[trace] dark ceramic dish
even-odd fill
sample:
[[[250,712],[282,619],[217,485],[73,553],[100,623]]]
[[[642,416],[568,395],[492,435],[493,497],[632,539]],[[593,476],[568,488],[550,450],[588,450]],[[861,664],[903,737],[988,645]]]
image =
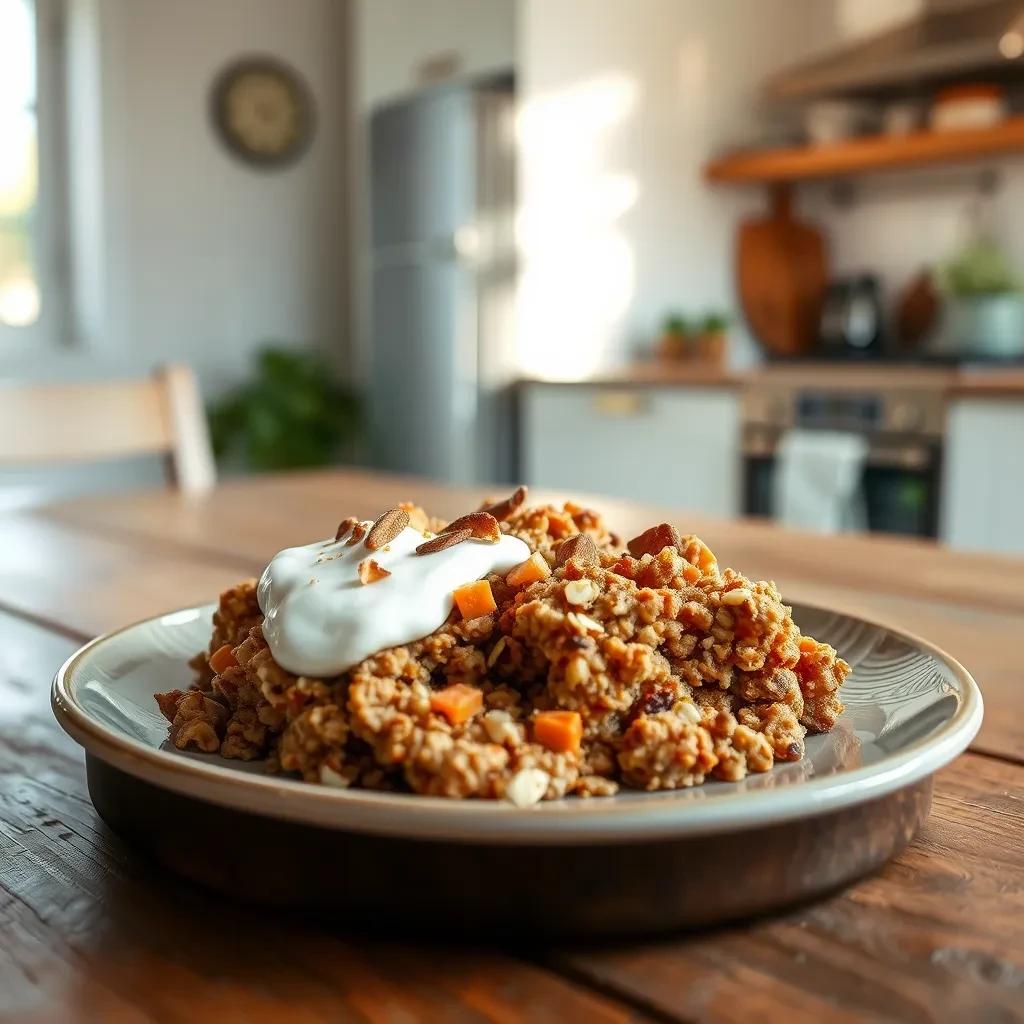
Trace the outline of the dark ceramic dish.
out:
[[[818,896],[874,870],[907,845],[929,813],[932,775],[967,746],[981,724],[982,702],[976,684],[959,664],[925,641],[852,617],[805,606],[793,612],[806,631],[835,645],[855,667],[842,692],[848,709],[832,733],[809,738],[806,758],[736,784],[714,782],[688,791],[553,802],[522,809],[500,802],[458,801],[312,786],[210,755],[183,754],[166,744],[166,724],[157,711],[151,693],[189,683],[186,659],[207,640],[210,606],[152,619],[91,642],[69,660],[54,679],[53,706],[61,725],[86,748],[90,792],[96,808],[111,827],[170,869],[232,898],[347,917],[347,921],[411,931],[477,931],[502,920],[505,934],[623,935],[702,926],[769,911]]]

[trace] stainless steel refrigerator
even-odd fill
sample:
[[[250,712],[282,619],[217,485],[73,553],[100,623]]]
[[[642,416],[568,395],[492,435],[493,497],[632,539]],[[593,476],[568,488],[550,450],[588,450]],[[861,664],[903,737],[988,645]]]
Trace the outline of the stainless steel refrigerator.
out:
[[[514,96],[510,79],[490,79],[430,91],[376,110],[371,119],[370,178],[372,201],[372,271],[370,407],[371,455],[375,466],[456,483],[503,482],[515,475],[511,385],[514,375]]]

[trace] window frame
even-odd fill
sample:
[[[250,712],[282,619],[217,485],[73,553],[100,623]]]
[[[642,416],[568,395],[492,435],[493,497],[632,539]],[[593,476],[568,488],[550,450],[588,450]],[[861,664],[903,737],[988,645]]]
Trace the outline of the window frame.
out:
[[[0,356],[35,356],[68,344],[70,292],[68,244],[66,53],[66,0],[32,0],[34,6],[36,49],[36,115],[38,158],[38,215],[36,228],[37,276],[41,301],[40,317],[33,323],[22,327],[0,323]]]

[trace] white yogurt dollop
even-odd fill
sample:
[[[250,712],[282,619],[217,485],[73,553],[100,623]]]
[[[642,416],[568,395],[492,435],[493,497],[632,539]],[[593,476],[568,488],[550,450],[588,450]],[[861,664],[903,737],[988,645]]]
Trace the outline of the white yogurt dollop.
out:
[[[426,539],[420,532],[408,527],[383,549],[370,551],[362,540],[348,547],[345,538],[286,549],[278,553],[264,570],[258,586],[258,601],[264,616],[263,632],[276,662],[292,673],[320,677],[335,676],[379,651],[423,638],[443,624],[454,606],[453,590],[492,572],[504,574],[531,555],[525,542],[504,534],[497,543],[471,539],[430,555],[417,555],[414,549]],[[370,557],[392,575],[368,584],[359,582],[358,565]]]

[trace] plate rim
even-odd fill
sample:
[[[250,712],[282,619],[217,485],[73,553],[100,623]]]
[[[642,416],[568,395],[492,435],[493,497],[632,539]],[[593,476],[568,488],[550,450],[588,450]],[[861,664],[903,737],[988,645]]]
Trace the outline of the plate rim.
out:
[[[964,751],[980,729],[984,703],[978,683],[962,664],[931,641],[873,618],[801,600],[801,607],[877,627],[925,651],[952,671],[962,689],[958,710],[939,730],[870,765],[785,786],[715,795],[712,799],[679,801],[674,792],[636,793],[637,800],[600,799],[544,802],[529,808],[516,808],[503,801],[461,800],[312,785],[282,776],[252,774],[157,748],[119,732],[86,713],[73,694],[75,674],[98,649],[127,632],[155,625],[165,618],[211,614],[215,601],[150,616],[100,635],[78,648],[56,672],[51,689],[51,707],[60,726],[89,754],[152,785],[233,809],[322,828],[412,839],[474,843],[546,845],[615,844],[742,831],[830,813],[863,804],[925,779]]]

